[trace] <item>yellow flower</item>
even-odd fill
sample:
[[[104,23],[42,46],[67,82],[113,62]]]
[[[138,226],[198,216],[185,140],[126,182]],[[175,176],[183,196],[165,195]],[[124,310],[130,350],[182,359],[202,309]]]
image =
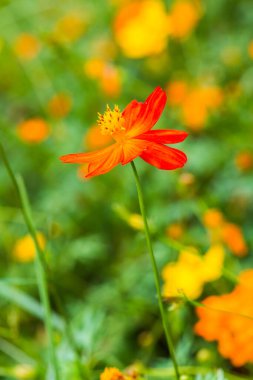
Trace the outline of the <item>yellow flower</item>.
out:
[[[23,33],[18,36],[14,43],[14,51],[19,58],[23,60],[31,60],[35,58],[39,52],[41,47],[39,42],[37,38],[36,37],[32,35],[27,33]]]
[[[218,244],[211,246],[210,248],[206,253],[203,259],[202,274],[204,282],[213,281],[217,279],[221,276],[223,267],[224,257],[225,259],[225,254],[224,250],[222,246]]]
[[[143,220],[141,215],[140,214],[132,213],[134,214],[130,214],[127,220],[128,224],[133,228],[137,230],[143,230],[144,228]]]
[[[159,0],[143,0],[139,1],[131,2],[125,5],[121,8],[116,16],[114,27],[115,37],[118,44],[126,56],[132,58],[140,58],[160,53],[165,49],[167,43],[168,29],[168,21],[166,11],[163,3]]]
[[[18,380],[31,380],[35,378],[36,372],[35,368],[27,364],[17,364],[13,369],[13,373]]]
[[[196,250],[189,248],[181,252],[177,262],[168,264],[163,268],[162,275],[165,282],[163,288],[163,295],[166,297],[171,297],[180,296],[180,292],[181,292],[191,299],[196,299],[202,294],[203,287],[206,282],[215,280],[219,278],[222,272],[222,269],[224,257],[224,251],[222,247],[217,245],[210,248],[204,256],[200,256]]]
[[[36,249],[33,241],[30,235],[25,235],[25,236],[19,239],[15,244],[13,250],[13,256],[17,261],[22,262],[28,262],[32,261],[35,257],[36,253]],[[44,250],[46,244],[46,240],[44,235],[42,233],[38,232],[37,233],[36,237],[37,235],[38,242],[42,250]]]
[[[183,38],[188,36],[191,32],[197,23],[200,17],[202,12],[199,1],[195,0],[196,1],[186,0],[177,0],[173,5],[171,11],[169,15],[170,35],[176,38]]]

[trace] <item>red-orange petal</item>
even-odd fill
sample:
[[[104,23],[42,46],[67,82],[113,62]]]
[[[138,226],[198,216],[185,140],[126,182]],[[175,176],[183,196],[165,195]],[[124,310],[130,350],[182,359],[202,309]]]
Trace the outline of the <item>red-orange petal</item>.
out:
[[[145,141],[137,139],[131,139],[126,141],[125,141],[123,145],[123,157],[121,162],[123,166],[124,165],[135,159],[136,157],[140,156],[150,143],[150,142]]]
[[[182,151],[162,145],[156,143],[152,143],[140,156],[143,160],[159,169],[167,170],[171,170],[179,168],[184,166],[187,161],[187,157]]]
[[[118,144],[114,144],[114,149],[103,157],[103,159],[99,158],[98,160],[95,160],[88,165],[88,169],[85,178],[90,178],[99,175],[107,173],[120,163],[122,160],[123,155],[122,146]]]
[[[157,143],[164,144],[172,144],[182,142],[188,135],[188,133],[184,131],[174,130],[152,130],[136,137],[139,139],[150,141]]]
[[[114,150],[117,143],[103,149],[92,152],[87,153],[83,153],[69,154],[59,157],[61,158],[59,159],[65,163],[73,163],[80,164],[87,163],[95,161],[100,160],[104,161],[104,158]]]
[[[163,110],[165,106],[167,97],[165,92],[158,86],[149,96],[144,103],[138,102],[135,100],[130,103],[125,109],[122,114],[125,120],[126,136],[129,137],[135,137],[148,131],[154,126],[160,117]]]

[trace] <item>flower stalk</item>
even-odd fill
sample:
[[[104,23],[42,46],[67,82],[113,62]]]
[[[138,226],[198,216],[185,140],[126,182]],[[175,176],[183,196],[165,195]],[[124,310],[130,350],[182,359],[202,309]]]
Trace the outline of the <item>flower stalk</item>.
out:
[[[55,348],[53,334],[52,320],[51,315],[51,309],[48,291],[46,270],[45,269],[43,252],[40,247],[37,237],[35,228],[32,216],[31,209],[26,190],[23,180],[21,176],[15,176],[1,143],[0,144],[0,154],[2,157],[4,164],[16,190],[18,194],[25,222],[35,245],[36,249],[35,267],[36,271],[38,287],[40,295],[44,310],[44,317],[45,325],[48,337],[50,363],[54,374],[54,380],[60,380],[59,368]]]
[[[153,270],[158,301],[161,316],[167,344],[170,353],[174,368],[176,377],[177,380],[180,380],[180,375],[175,353],[174,346],[171,333],[166,314],[163,303],[159,278],[159,274],[156,262],[152,245],[150,233],[145,209],[143,193],[138,173],[135,165],[133,161],[131,161],[131,164],[136,184],[140,209],[144,223],[144,227],[147,244],[148,249],[150,256]]]

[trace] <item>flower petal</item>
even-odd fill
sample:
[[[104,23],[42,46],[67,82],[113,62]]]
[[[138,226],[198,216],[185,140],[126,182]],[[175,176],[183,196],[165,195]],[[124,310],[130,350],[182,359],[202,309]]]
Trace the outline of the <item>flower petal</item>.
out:
[[[128,139],[130,140],[126,140],[123,145],[123,158],[121,162],[123,166],[124,165],[135,159],[137,157],[146,149],[149,144],[150,146],[150,142],[145,141],[137,139]]]
[[[135,100],[130,103],[125,109],[122,114],[125,120],[126,135],[129,137],[135,137],[148,131],[154,126],[160,117],[166,103],[166,93],[158,86],[149,96],[144,103],[138,102]]]
[[[80,164],[101,160],[103,161],[105,157],[115,149],[115,145],[117,145],[118,144],[114,144],[110,146],[103,149],[92,152],[86,153],[69,154],[60,157],[60,160],[64,162],[65,163],[73,163]]]
[[[136,137],[136,138],[140,139],[154,142],[162,144],[170,144],[182,142],[188,135],[188,133],[184,131],[174,130],[153,130],[145,133]]]
[[[185,166],[187,159],[186,155],[182,151],[159,144],[153,143],[139,156],[148,163],[160,169],[167,170],[171,170]]]
[[[88,178],[107,173],[109,171],[119,164],[122,160],[123,155],[122,146],[118,144],[114,144],[114,149],[110,152],[105,155],[103,159],[103,161],[101,158],[90,163],[88,166],[87,175],[86,173],[85,178]]]

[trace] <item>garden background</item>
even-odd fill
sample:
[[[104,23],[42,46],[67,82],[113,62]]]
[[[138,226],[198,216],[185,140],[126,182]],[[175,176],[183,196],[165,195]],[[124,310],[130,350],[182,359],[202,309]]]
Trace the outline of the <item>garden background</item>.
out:
[[[112,108],[116,103],[122,111],[131,100],[143,101],[159,85],[166,91],[168,100],[162,116],[155,128],[184,130],[190,134],[178,147],[187,154],[188,161],[184,168],[173,171],[162,171],[148,165],[139,158],[135,160],[142,183],[150,227],[178,363],[186,379],[210,380],[215,379],[253,379],[253,264],[252,260],[253,180],[252,126],[253,122],[253,0],[170,0],[135,0],[57,1],[2,0],[0,6],[0,141],[13,172],[23,177],[32,210],[32,216],[48,273],[48,287],[53,314],[53,337],[62,380],[98,379],[106,367],[117,367],[122,373],[114,376],[108,372],[102,375],[102,380],[173,378],[173,369],[165,342],[158,308],[151,264],[148,255],[135,185],[130,165],[118,166],[108,173],[88,180],[83,178],[87,167],[61,164],[59,157],[68,153],[97,150],[109,143],[108,138],[101,135],[97,126],[97,112],[103,113],[108,103]],[[54,379],[48,360],[48,344],[34,263],[35,248],[21,211],[20,199],[6,168],[2,152],[0,171],[0,272],[0,379]]]

